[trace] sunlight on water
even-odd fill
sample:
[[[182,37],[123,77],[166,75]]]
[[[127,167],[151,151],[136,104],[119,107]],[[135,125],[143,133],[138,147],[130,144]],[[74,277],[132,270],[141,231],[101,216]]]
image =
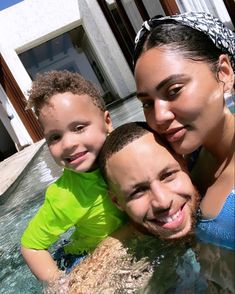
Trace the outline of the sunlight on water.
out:
[[[4,195],[5,202],[0,206],[0,225],[1,229],[0,242],[0,262],[1,266],[0,275],[0,294],[23,294],[42,293],[42,289],[41,285],[28,269],[23,260],[20,254],[20,238],[28,222],[36,212],[42,203],[44,198],[44,193],[46,186],[57,178],[60,174],[60,169],[55,164],[48,151],[45,145],[35,160],[31,163],[29,168],[18,185],[13,191],[7,192],[10,195]]]

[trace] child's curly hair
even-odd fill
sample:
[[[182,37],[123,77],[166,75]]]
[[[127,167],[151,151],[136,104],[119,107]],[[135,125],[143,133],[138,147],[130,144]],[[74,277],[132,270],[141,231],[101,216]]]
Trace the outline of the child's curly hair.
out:
[[[70,92],[74,94],[81,95],[88,95],[91,99],[95,106],[96,106],[102,111],[106,111],[105,103],[98,88],[91,82],[87,80],[79,74],[77,73],[70,72],[66,70],[60,71],[54,70],[37,75],[35,81],[33,81],[32,88],[28,91],[29,99],[27,105],[28,108],[34,108],[35,113],[38,117],[40,113],[41,108],[46,104],[47,104],[52,96],[59,93]]]

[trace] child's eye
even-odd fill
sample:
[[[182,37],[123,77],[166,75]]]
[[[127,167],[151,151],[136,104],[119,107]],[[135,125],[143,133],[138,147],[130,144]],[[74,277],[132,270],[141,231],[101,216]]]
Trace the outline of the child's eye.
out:
[[[52,144],[60,140],[61,136],[58,134],[53,134],[51,135],[47,137],[46,136],[46,140],[48,144]]]
[[[74,131],[79,133],[83,131],[84,131],[85,126],[83,125],[77,125],[76,127],[75,125]]]

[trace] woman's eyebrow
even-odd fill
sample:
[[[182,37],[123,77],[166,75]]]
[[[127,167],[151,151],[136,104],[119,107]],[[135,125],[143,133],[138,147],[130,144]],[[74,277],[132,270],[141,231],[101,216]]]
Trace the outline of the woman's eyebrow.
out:
[[[185,75],[183,74],[175,74],[171,75],[163,80],[156,86],[156,90],[158,91],[162,88],[167,84],[170,82],[172,83],[174,81],[178,81],[180,79],[185,78]]]
[[[160,82],[156,87],[156,91],[160,91],[164,86],[170,82],[178,81],[178,80],[183,78],[184,79],[187,77],[183,74],[174,74],[172,75],[171,75]],[[148,94],[147,92],[137,92],[136,97],[137,95],[137,98],[145,97],[149,95]]]

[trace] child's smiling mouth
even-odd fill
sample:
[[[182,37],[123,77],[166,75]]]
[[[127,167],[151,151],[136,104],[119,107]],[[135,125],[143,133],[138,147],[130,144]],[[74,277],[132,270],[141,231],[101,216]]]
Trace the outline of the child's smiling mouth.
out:
[[[84,159],[84,156],[89,152],[87,151],[82,151],[70,156],[70,157],[65,158],[65,161],[69,163],[70,164],[74,164],[78,163]]]

